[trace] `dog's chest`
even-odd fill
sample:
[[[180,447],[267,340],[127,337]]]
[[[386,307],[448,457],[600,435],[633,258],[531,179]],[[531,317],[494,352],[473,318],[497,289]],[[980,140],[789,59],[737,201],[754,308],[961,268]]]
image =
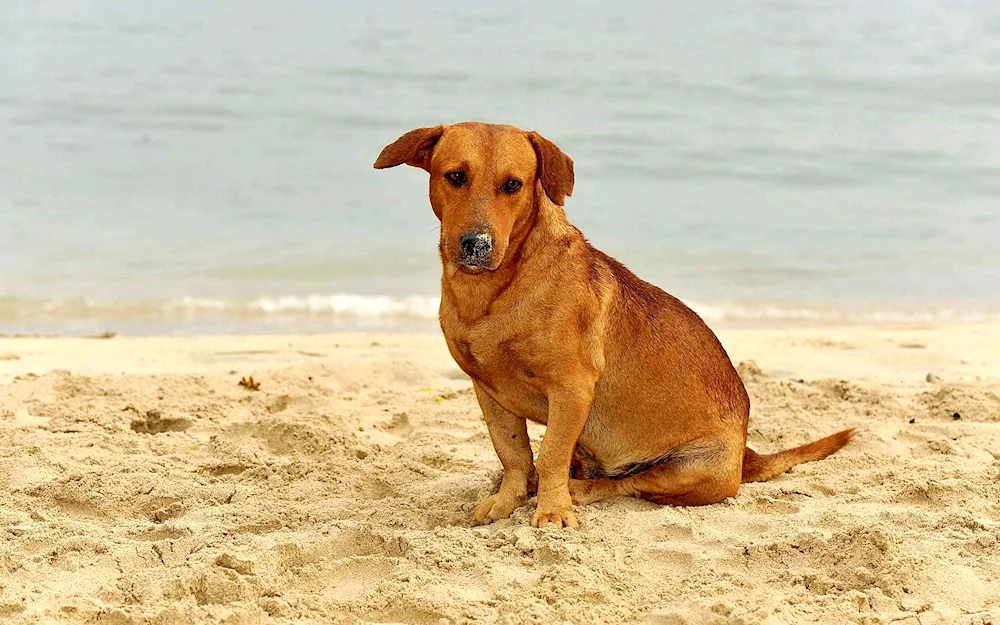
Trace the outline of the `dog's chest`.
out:
[[[524,337],[512,332],[505,332],[496,324],[480,322],[470,324],[458,322],[449,324],[442,316],[442,326],[449,349],[458,366],[472,378],[485,387],[486,391],[507,410],[521,417],[544,423],[547,419],[547,402],[538,370],[541,365],[533,356],[532,337]]]

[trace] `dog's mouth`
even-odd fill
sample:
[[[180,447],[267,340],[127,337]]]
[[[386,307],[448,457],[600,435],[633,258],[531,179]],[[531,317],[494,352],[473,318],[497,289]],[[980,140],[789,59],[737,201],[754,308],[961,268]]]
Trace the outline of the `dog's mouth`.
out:
[[[456,264],[461,271],[471,274],[479,274],[492,271],[495,269],[488,261],[472,261],[462,258]]]

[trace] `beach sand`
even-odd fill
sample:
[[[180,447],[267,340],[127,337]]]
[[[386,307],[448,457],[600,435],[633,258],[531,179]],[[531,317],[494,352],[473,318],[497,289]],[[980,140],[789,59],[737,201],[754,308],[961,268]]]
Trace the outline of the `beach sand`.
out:
[[[1000,365],[1000,327],[983,325],[724,330],[718,333],[747,383],[753,403],[749,445],[768,453],[851,427],[859,429],[855,441],[840,453],[764,483],[743,485],[737,497],[707,508],[673,508],[622,498],[578,509],[580,531],[530,528],[532,500],[507,520],[487,527],[469,528],[470,510],[498,484],[500,469],[469,385],[436,335],[349,335],[181,338],[0,338],[0,623],[619,623],[1000,623]],[[258,392],[237,385],[249,374],[261,383]],[[535,449],[544,429],[531,426]]]

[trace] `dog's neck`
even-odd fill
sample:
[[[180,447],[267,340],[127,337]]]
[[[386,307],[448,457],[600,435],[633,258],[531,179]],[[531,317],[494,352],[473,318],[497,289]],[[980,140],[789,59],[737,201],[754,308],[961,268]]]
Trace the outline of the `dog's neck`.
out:
[[[557,248],[564,245],[568,237],[580,236],[578,231],[569,224],[563,208],[554,204],[539,187],[535,204],[530,214],[515,223],[504,260],[496,270],[475,274],[464,272],[453,262],[443,256],[442,297],[448,299],[461,320],[471,322],[488,315],[492,305],[516,279],[534,271],[549,270],[558,257]]]

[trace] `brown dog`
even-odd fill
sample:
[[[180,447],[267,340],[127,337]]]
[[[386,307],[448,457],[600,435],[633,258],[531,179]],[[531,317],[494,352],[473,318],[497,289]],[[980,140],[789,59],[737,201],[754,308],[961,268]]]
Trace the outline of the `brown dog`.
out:
[[[579,526],[571,503],[584,504],[619,495],[636,496],[663,504],[696,505],[716,503],[736,494],[741,482],[768,480],[797,464],[827,457],[850,441],[852,429],[775,455],[760,455],[745,447],[750,403],[743,384],[716,336],[695,313],[678,300],[635,276],[616,260],[592,247],[579,231],[568,222],[562,207],[574,184],[573,161],[555,145],[538,134],[503,125],[466,123],[412,130],[384,149],[373,166],[380,169],[405,163],[430,172],[430,203],[441,224],[439,249],[443,267],[440,321],[449,349],[459,366],[471,377],[494,446],[504,469],[500,490],[480,503],[472,515],[476,524],[507,518],[537,485],[537,505],[531,525]],[[547,426],[535,465],[526,427],[526,418]]]

